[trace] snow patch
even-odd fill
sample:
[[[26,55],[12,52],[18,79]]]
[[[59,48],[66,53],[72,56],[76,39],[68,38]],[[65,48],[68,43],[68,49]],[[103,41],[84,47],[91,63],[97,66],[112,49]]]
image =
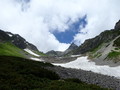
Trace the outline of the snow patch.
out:
[[[7,34],[11,37],[14,35],[11,34]]]
[[[82,55],[80,55],[71,55],[71,57],[78,57]]]
[[[28,49],[23,49],[30,54],[34,55],[35,56],[39,57],[40,55],[37,54]]]
[[[87,56],[83,57],[80,57],[78,58],[74,61],[72,61],[68,63],[63,64],[59,64],[53,63],[54,65],[61,66],[67,68],[71,68],[80,69],[88,71],[92,71],[93,72],[102,74],[110,76],[114,76],[115,77],[120,78],[120,66],[114,67],[110,67],[107,65],[99,66],[101,65],[96,65],[95,62],[93,62],[87,59]]]
[[[44,61],[38,58],[35,58],[31,57],[30,59],[32,60],[39,61]]]

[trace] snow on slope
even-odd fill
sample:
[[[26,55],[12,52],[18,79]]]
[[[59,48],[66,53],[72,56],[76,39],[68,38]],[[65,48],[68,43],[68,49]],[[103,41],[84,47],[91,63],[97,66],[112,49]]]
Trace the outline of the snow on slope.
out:
[[[68,68],[73,68],[80,69],[88,71],[92,71],[93,72],[102,74],[112,76],[116,76],[114,77],[120,78],[120,66],[114,67],[110,67],[106,65],[101,66],[97,65],[95,65],[95,62],[93,62],[87,59],[87,55],[86,57],[80,57],[78,58],[74,61],[68,63],[62,64],[55,64],[54,62],[54,65],[60,66]]]
[[[37,54],[28,49],[23,49],[30,54],[34,55],[35,56],[39,57],[40,55]]]
[[[31,57],[30,59],[36,61],[44,61],[38,58],[35,58]]]

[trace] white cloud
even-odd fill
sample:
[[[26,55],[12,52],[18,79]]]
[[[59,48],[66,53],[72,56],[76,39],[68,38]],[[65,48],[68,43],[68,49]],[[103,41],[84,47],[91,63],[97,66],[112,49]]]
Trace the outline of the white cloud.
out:
[[[83,42],[85,39],[90,38],[98,34],[102,31],[106,29],[110,29],[113,28],[114,24],[120,19],[120,13],[119,5],[120,1],[118,0],[100,0],[102,1],[94,0],[46,0],[30,0],[30,2],[26,4],[25,2],[24,4],[24,0],[0,0],[0,28],[4,30],[10,31],[14,33],[18,33],[30,42],[34,43],[39,49],[40,50],[45,52],[52,49],[56,50],[60,50],[62,51],[66,49],[69,45],[69,44],[64,43],[60,43],[51,32],[55,31],[56,30],[59,32],[64,32],[68,27],[69,26],[65,23],[70,19],[71,19],[71,23],[77,21],[77,20],[85,15],[87,15],[87,19],[88,23],[86,27],[87,28],[82,29],[81,32],[87,32],[87,35],[79,34],[77,34],[74,38],[75,41],[79,42],[79,41]],[[22,1],[22,4],[20,4],[20,1]],[[21,10],[21,6],[23,6],[22,8]]]

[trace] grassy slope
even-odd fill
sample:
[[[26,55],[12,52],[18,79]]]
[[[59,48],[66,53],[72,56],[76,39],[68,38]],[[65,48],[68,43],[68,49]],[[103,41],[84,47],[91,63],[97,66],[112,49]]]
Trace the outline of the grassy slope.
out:
[[[101,56],[101,53],[95,53],[100,49],[100,47],[101,49],[104,44],[103,43],[97,47],[93,49],[89,52],[89,58],[93,59],[91,58],[97,58]]]
[[[21,51],[23,51],[12,44],[8,42],[4,42],[6,43],[0,43],[0,55],[11,56],[24,57],[20,52]]]
[[[51,71],[44,69],[43,67],[49,66],[53,67],[54,66],[48,63],[37,62],[35,61],[25,59],[16,57],[2,56],[0,56],[0,90],[106,90],[108,89],[103,89],[97,86],[93,85],[89,85],[80,81],[76,79],[59,80],[59,76],[55,73]]]
[[[25,57],[24,54],[29,55],[33,57],[37,57],[33,55],[32,55],[27,52],[23,50],[18,48],[14,45],[9,42],[3,42],[5,43],[0,43],[0,57],[1,55],[10,56],[14,56],[21,57]],[[46,55],[42,53],[37,51],[32,51],[35,53],[41,56],[45,56]]]

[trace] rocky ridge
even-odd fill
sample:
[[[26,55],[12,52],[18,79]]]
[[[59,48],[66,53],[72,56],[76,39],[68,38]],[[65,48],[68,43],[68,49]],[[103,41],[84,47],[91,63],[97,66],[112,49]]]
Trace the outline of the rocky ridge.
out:
[[[27,48],[31,50],[38,51],[37,47],[34,45],[26,41],[24,38],[17,34],[14,34],[10,32],[6,32],[2,30],[0,30],[0,42],[8,42],[9,41],[10,42],[16,46],[21,49],[26,49]]]

